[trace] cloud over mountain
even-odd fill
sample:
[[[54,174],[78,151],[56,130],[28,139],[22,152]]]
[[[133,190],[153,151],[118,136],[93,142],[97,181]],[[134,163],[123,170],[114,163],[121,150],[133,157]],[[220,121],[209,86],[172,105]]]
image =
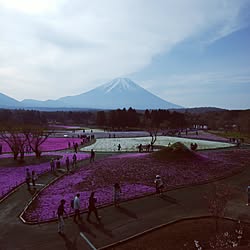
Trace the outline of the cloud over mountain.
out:
[[[243,11],[248,1],[242,0],[236,0],[219,1],[215,0],[205,1],[196,0],[182,1],[161,0],[157,1],[133,0],[120,1],[112,0],[103,1],[97,0],[88,1],[68,0],[39,0],[34,3],[28,0],[18,1],[0,0],[0,30],[1,34],[0,47],[0,73],[1,91],[21,99],[30,97],[38,99],[53,99],[57,96],[63,96],[67,93],[74,94],[88,90],[99,81],[105,79],[110,79],[118,75],[123,76],[139,71],[151,63],[155,56],[173,49],[176,45],[191,39],[199,39],[206,42],[212,42],[241,28],[245,25]]]

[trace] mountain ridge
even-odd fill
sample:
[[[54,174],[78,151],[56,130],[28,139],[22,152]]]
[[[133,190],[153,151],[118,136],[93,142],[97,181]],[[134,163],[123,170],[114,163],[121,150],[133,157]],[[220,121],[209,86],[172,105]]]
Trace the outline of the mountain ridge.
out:
[[[100,109],[108,109],[127,108],[131,107],[135,109],[178,109],[183,107],[173,103],[167,101],[153,94],[131,80],[127,78],[115,78],[115,79],[90,90],[86,92],[82,93],[78,95],[67,96],[52,100],[41,101],[33,99],[25,99],[20,102],[12,98],[14,100],[8,99],[7,106],[15,106],[18,108],[23,108],[27,107],[32,108],[69,108]],[[0,101],[0,106],[6,106],[6,103]]]
[[[84,103],[77,107],[98,108],[110,109],[123,108],[127,108],[132,107],[136,109],[155,109],[160,108],[164,109],[177,108],[182,108],[181,106],[168,102],[157,96],[151,93],[129,79],[127,78],[116,78],[116,79],[95,88],[87,92],[74,96],[63,97],[56,100],[75,107],[80,104],[80,101]],[[95,104],[93,104],[93,100],[95,100]]]

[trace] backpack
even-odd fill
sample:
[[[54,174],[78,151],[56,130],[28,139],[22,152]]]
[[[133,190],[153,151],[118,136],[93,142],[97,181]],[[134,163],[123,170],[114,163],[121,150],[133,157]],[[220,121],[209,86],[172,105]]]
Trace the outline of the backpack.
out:
[[[74,200],[75,199],[71,200],[71,208],[75,209],[74,208]]]

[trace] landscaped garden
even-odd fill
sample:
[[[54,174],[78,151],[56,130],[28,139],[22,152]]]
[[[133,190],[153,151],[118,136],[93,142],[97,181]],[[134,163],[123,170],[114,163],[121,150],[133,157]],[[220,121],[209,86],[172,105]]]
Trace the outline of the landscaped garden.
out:
[[[31,171],[35,171],[38,176],[46,172],[50,171],[50,160],[60,158],[61,164],[65,164],[65,160],[67,156],[71,159],[69,160],[72,161],[73,153],[63,152],[55,152],[57,153],[49,152],[45,152],[40,160],[35,158],[34,154],[29,154],[25,157],[25,161],[23,162],[14,161],[11,154],[4,154],[0,155],[0,184],[1,190],[0,195],[0,199],[2,198],[14,189],[21,184],[25,182],[25,171],[27,167]],[[77,153],[77,161],[83,160],[89,158],[89,154],[85,153]]]
[[[43,152],[56,151],[65,149],[69,149],[68,148],[70,142],[71,147],[73,147],[73,143],[78,143],[80,146],[82,139],[78,138],[65,138],[61,137],[61,138],[48,137],[45,142],[41,145],[41,149]],[[5,142],[4,141],[0,141],[0,144],[1,142],[3,148],[2,151],[3,153],[10,152],[11,152],[9,145]]]
[[[241,171],[248,166],[250,160],[249,149],[239,149],[232,144],[221,142],[183,138],[177,137],[157,136],[157,140],[154,146],[154,152],[148,151],[138,152],[138,144],[145,146],[151,142],[151,137],[111,138],[98,138],[94,144],[82,148],[82,152],[77,152],[77,160],[79,161],[90,158],[89,150],[94,149],[101,157],[91,163],[87,161],[83,164],[79,164],[75,170],[66,174],[62,174],[59,178],[39,191],[30,204],[22,213],[22,219],[27,222],[34,223],[40,223],[57,219],[57,209],[61,199],[66,199],[65,207],[67,212],[73,213],[70,204],[76,193],[80,193],[81,211],[86,211],[88,207],[88,199],[92,191],[96,191],[97,206],[107,206],[113,204],[113,186],[116,181],[120,183],[122,192],[121,197],[123,201],[154,194],[155,190],[154,180],[156,175],[161,175],[166,190],[174,189],[185,186],[205,183],[231,175]],[[50,137],[41,146],[42,153],[40,158],[36,158],[34,153],[25,153],[24,160],[13,160],[12,154],[6,153],[0,155],[0,199],[5,197],[17,187],[25,182],[25,169],[34,170],[39,176],[50,171],[50,159],[59,157],[65,171],[65,160],[68,155],[72,163],[73,148],[68,149],[68,142],[80,144],[81,138],[54,138]],[[190,241],[185,238],[176,244],[177,248],[183,245],[187,248]],[[198,143],[198,151],[190,150],[190,143]],[[203,239],[197,234],[192,238],[206,243],[209,238]],[[140,247],[140,242],[130,243]],[[121,147],[121,152],[117,152],[119,143]],[[111,156],[106,155],[105,152],[112,152]],[[150,236],[153,243],[156,238]],[[7,145],[2,143],[5,150]]]
[[[151,137],[133,137],[131,138],[103,138],[97,139],[95,143],[82,149],[84,151],[91,151],[89,150],[93,149],[96,151],[110,152],[111,151],[118,151],[118,146],[120,143],[121,147],[120,151],[127,152],[133,152],[138,151],[138,146],[139,144],[146,145],[151,143]],[[198,147],[198,150],[208,149],[223,148],[230,147],[236,145],[230,143],[220,142],[205,140],[190,139],[178,137],[158,136],[157,135],[157,140],[155,143],[156,146],[167,146],[174,143],[178,142],[182,142],[184,144],[189,148],[191,143],[197,143]]]
[[[250,160],[249,151],[233,149],[229,150],[209,151],[195,152],[191,151],[180,142],[158,152],[150,153],[139,153],[119,154],[90,163],[77,170],[74,174],[64,176],[60,179],[42,191],[29,208],[24,212],[24,218],[28,221],[34,222],[38,221],[40,222],[56,218],[56,210],[61,199],[66,199],[66,208],[70,213],[70,201],[78,191],[81,194],[82,210],[86,210],[88,205],[88,198],[92,190],[95,191],[99,206],[104,205],[112,204],[113,200],[113,185],[117,182],[121,183],[122,193],[122,199],[126,200],[142,196],[151,194],[155,192],[154,183],[155,174],[161,174],[167,190],[187,185],[194,185],[230,175],[245,168]]]

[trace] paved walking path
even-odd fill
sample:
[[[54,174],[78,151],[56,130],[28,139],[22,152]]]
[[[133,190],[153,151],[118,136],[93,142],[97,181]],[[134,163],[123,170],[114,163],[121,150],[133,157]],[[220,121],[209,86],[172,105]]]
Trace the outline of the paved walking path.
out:
[[[57,223],[53,222],[37,225],[27,225],[22,223],[18,216],[32,196],[27,190],[26,185],[22,185],[19,189],[0,204],[0,250],[42,250],[47,249],[56,250],[97,249],[107,245],[166,223],[170,223],[180,219],[208,215],[207,204],[203,196],[212,189],[212,184],[206,184],[178,189],[165,193],[162,198],[153,195],[130,201],[121,204],[121,208],[116,208],[111,206],[99,209],[99,213],[102,217],[101,224],[97,223],[93,215],[91,223],[86,221],[86,214],[82,214],[83,219],[81,224],[74,224],[72,218],[65,219],[65,230],[67,236],[63,237],[57,234]],[[250,223],[250,218],[249,207],[245,206],[246,200],[246,187],[249,183],[250,177],[250,165],[249,168],[238,174],[220,181],[218,183],[228,184],[236,190],[232,198],[228,203],[226,211],[226,217],[239,218]],[[50,172],[39,178],[38,184],[45,184],[55,178]]]

